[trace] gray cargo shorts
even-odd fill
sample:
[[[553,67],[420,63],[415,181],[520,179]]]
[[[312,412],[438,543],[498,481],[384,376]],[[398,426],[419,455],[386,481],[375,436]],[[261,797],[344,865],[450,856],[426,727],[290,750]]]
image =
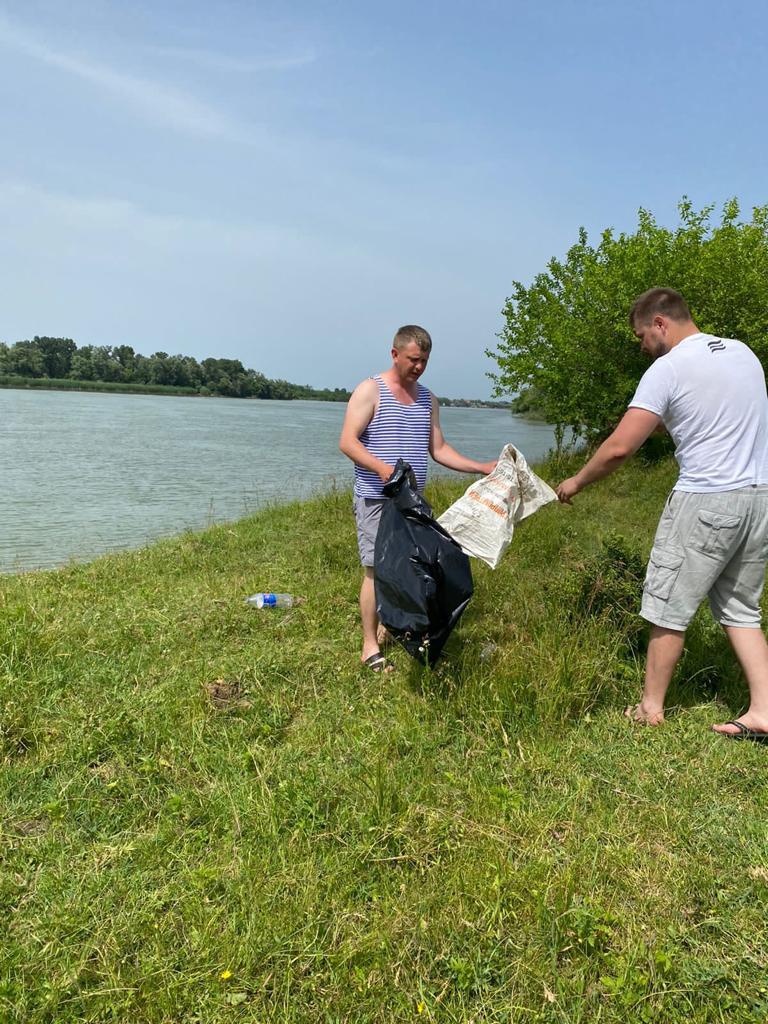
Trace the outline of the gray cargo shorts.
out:
[[[369,498],[353,495],[353,507],[356,521],[358,545],[361,564],[370,568],[374,566],[374,556],[375,542],[379,526],[382,508],[387,498]]]
[[[768,486],[759,485],[731,491],[710,493],[673,491],[668,498],[658,526],[647,570],[640,615],[654,625],[684,631],[702,600],[708,596],[713,617],[723,625],[759,628],[761,621],[760,601],[768,558]]]

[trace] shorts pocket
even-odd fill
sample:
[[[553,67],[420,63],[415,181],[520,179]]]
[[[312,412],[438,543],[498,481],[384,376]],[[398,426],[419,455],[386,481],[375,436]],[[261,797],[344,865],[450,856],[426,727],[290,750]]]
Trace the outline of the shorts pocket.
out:
[[[702,553],[715,556],[725,555],[730,549],[737,535],[736,531],[741,524],[742,516],[727,515],[700,508],[690,539],[691,546]]]
[[[663,515],[671,517],[674,513],[673,512],[673,504],[674,500],[678,493],[673,489],[669,494],[666,500],[663,512]]]
[[[644,586],[644,590],[649,594],[662,600],[667,600],[678,577],[684,556],[675,552],[660,550],[651,552]]]

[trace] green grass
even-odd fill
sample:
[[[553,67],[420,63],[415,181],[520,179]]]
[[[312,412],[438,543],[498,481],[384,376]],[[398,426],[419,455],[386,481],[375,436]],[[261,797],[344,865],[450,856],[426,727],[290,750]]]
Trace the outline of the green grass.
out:
[[[349,494],[338,493],[63,571],[2,578],[0,585],[0,680],[2,696],[2,826],[0,1019],[12,1022],[392,1022],[764,1021],[768,1015],[768,787],[765,750],[716,738],[708,723],[737,713],[745,699],[743,681],[707,611],[695,620],[670,698],[677,711],[657,730],[629,727],[619,709],[640,691],[644,636],[633,613],[639,560],[646,556],[674,467],[633,465],[578,498],[572,509],[550,506],[522,525],[498,571],[474,563],[476,594],[437,669],[430,673],[395,651],[396,674],[375,676],[358,668],[357,563]],[[247,608],[242,597],[262,588],[290,591],[308,602],[285,613]],[[462,484],[439,482],[429,493],[438,512],[459,493]]]

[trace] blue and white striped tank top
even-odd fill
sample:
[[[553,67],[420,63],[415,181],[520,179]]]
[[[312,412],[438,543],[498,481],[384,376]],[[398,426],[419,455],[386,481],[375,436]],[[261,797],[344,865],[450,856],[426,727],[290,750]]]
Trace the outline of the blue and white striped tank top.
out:
[[[378,384],[379,400],[376,412],[366,429],[360,436],[360,440],[367,450],[394,467],[399,457],[409,463],[414,470],[419,490],[423,489],[426,483],[431,423],[432,397],[428,389],[419,383],[416,401],[410,405],[399,403],[379,374],[373,378]],[[355,465],[355,494],[362,497],[373,498],[381,497],[383,483],[376,472]]]

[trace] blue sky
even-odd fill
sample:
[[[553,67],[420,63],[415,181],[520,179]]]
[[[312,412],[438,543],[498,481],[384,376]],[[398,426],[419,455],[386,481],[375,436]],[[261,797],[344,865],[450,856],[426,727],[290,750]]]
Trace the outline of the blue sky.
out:
[[[0,2],[0,339],[10,343],[39,333],[72,337],[80,344],[132,344],[137,351],[235,357],[268,375],[320,386],[350,386],[387,365],[391,336],[401,323],[420,323],[432,332],[435,348],[425,381],[440,395],[489,396],[487,347],[493,347],[512,280],[528,281],[574,241],[581,224],[595,237],[604,227],[632,230],[640,205],[671,225],[683,193],[699,206],[737,196],[745,210],[768,201],[766,125],[768,5],[756,2],[564,2],[386,3],[110,2],[106,0]]]

